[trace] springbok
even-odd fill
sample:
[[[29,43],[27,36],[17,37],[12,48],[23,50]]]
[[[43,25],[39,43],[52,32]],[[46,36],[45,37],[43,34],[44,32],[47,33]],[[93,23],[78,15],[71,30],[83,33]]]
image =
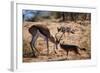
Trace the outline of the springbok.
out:
[[[59,45],[61,49],[65,50],[67,53],[67,57],[68,55],[69,50],[70,51],[74,51],[75,53],[80,55],[79,50],[79,49],[85,51],[87,50],[84,48],[80,48],[80,47],[76,45],[72,45],[68,44],[60,43],[61,39],[64,34],[63,32],[59,39],[57,38],[57,34],[55,35],[56,41],[56,45],[58,50],[58,45]]]
[[[41,25],[33,25],[28,29],[30,30],[28,30],[31,35],[32,35],[32,39],[30,43],[30,44],[33,54],[34,57],[38,57],[36,56],[40,54],[36,47],[35,48],[35,43],[37,39],[39,36],[44,38],[45,42],[46,40],[47,50],[47,56],[49,53],[49,45],[48,41],[50,40],[52,43],[56,44],[55,38],[51,35],[49,28],[45,27],[47,26]]]

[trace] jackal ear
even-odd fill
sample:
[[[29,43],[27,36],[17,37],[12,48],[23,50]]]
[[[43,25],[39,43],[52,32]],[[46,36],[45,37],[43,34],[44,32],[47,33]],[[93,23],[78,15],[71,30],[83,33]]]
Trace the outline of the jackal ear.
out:
[[[57,29],[58,33],[60,30],[60,28],[58,26]]]
[[[66,42],[62,41],[62,45],[63,44]]]

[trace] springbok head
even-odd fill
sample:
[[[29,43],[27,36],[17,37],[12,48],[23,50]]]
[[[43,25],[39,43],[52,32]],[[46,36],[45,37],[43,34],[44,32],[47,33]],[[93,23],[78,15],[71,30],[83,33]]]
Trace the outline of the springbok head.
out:
[[[56,36],[59,34],[59,30],[55,35],[56,47],[56,49],[58,49],[58,45],[62,39],[62,38],[64,34],[63,32],[60,36],[61,37]]]

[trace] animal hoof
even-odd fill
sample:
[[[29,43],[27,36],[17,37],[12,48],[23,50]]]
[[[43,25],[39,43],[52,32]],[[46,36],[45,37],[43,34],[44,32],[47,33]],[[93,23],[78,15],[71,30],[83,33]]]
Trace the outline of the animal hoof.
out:
[[[37,56],[33,54],[34,55],[29,56],[32,58],[37,58],[39,56]]]

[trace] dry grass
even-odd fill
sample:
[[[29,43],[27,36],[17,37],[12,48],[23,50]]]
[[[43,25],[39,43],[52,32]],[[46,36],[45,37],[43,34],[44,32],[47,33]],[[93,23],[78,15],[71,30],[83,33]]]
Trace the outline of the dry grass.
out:
[[[86,59],[90,59],[91,57],[91,42],[90,44],[91,40],[90,36],[91,34],[91,26],[89,21],[86,21],[82,22],[84,21],[70,22],[59,22],[61,23],[55,22],[51,22],[47,21],[49,22],[24,22],[23,25],[23,62],[33,62],[48,61],[55,61],[70,60],[77,60]],[[60,27],[61,25],[67,27],[71,27],[69,28],[74,29],[78,30],[74,33],[76,34],[70,34],[66,33],[64,37],[61,38],[64,39],[60,42],[64,41],[65,42],[63,43],[76,45],[82,48],[86,48],[87,51],[80,51],[79,49],[79,51],[81,55],[76,55],[73,51],[69,52],[68,56],[67,57],[66,52],[59,47],[61,49],[57,51],[59,53],[55,54],[54,51],[54,44],[50,42],[49,41],[49,46],[50,52],[48,56],[46,54],[47,52],[46,43],[43,38],[39,37],[37,40],[37,42],[36,46],[38,51],[40,51],[41,55],[40,55],[36,58],[32,58],[30,57],[32,53],[32,51],[30,47],[29,42],[30,42],[32,37],[29,33],[28,30],[32,25],[36,25],[37,24],[44,25],[48,27],[49,28],[52,35],[54,36],[57,32],[57,27]]]

